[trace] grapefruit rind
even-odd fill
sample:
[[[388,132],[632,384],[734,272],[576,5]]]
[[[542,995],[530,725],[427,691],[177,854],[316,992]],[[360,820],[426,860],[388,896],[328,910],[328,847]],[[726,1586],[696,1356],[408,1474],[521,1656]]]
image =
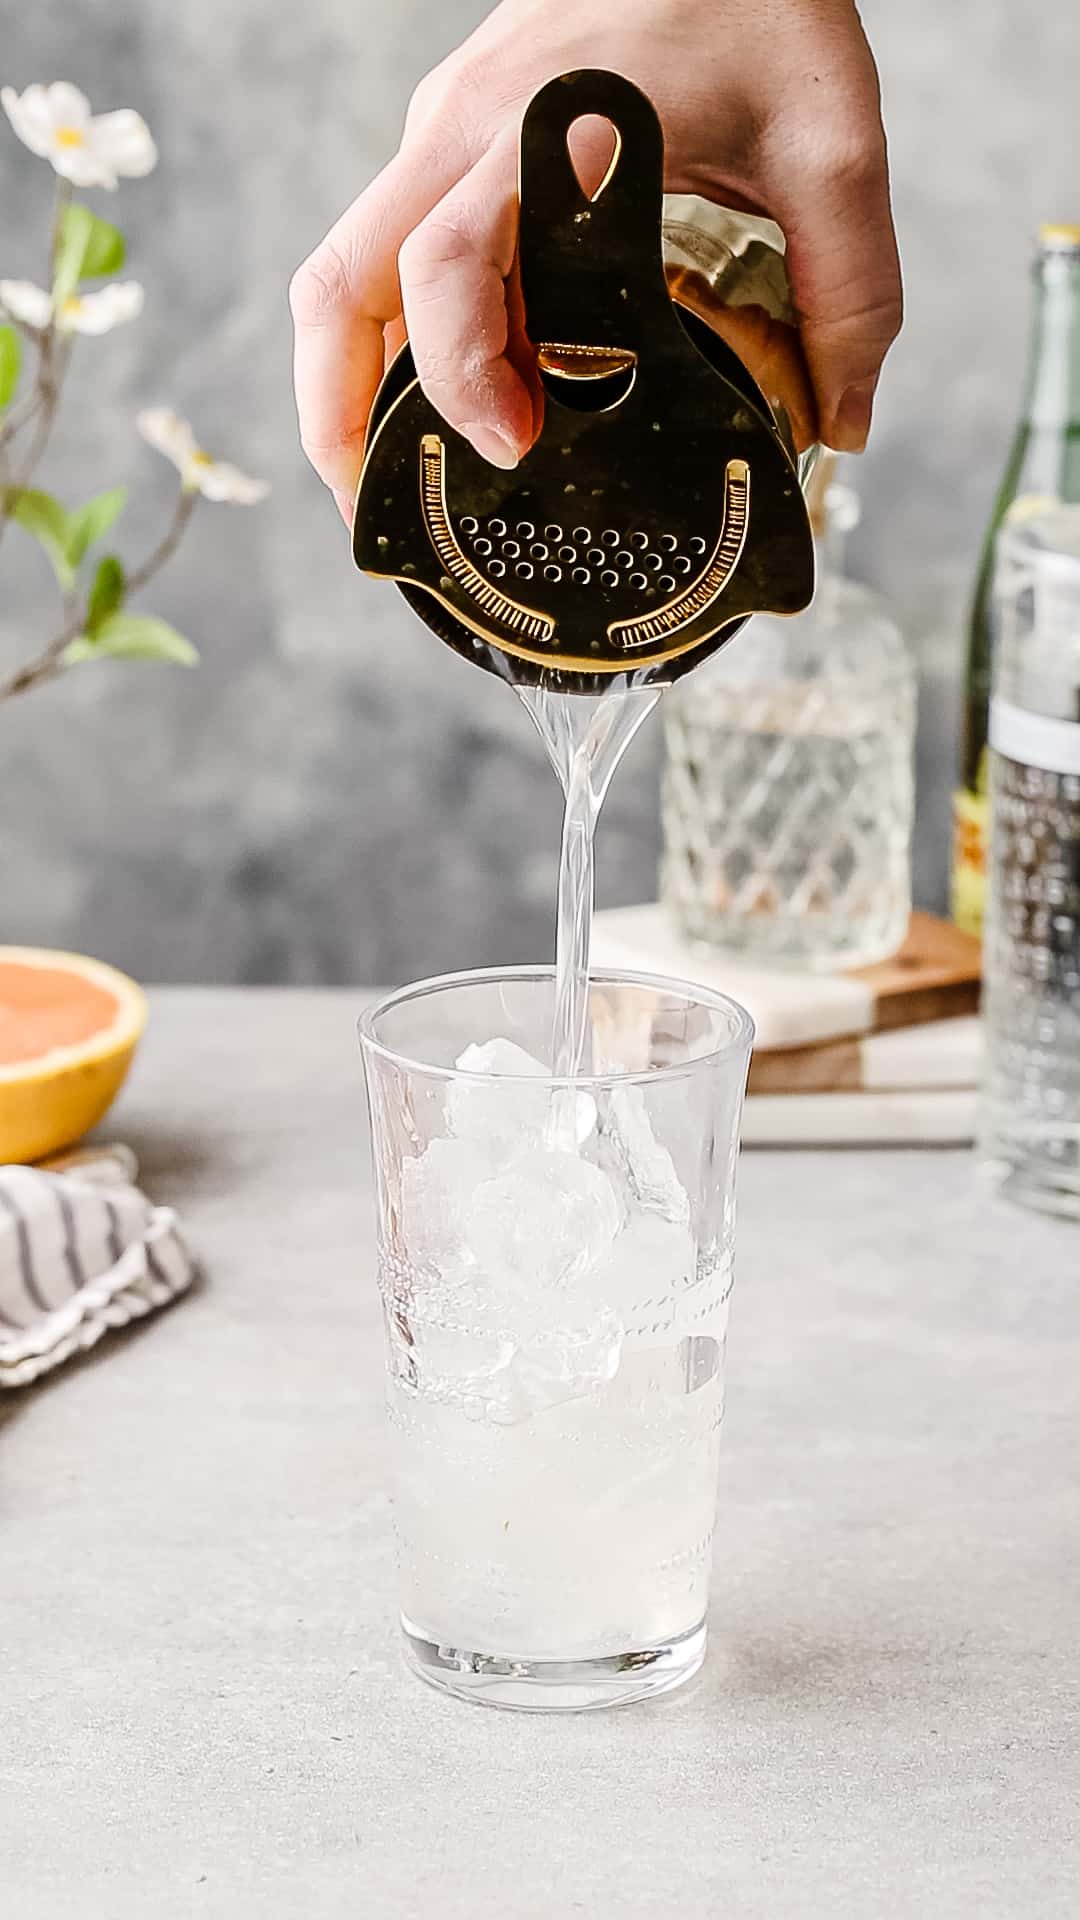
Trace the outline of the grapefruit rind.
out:
[[[78,1140],[104,1116],[123,1083],[148,1016],[145,997],[135,981],[106,964],[67,952],[0,946],[0,966],[14,965],[54,972],[70,971],[115,1000],[115,1018],[79,1043],[52,1047],[35,1058],[0,1064],[0,1162],[24,1163],[45,1157]]]

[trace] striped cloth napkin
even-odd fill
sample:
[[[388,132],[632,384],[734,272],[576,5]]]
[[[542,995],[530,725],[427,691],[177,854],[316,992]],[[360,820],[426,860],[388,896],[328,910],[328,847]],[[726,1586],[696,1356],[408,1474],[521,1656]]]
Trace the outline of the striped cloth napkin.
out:
[[[93,1345],[106,1333],[171,1302],[190,1287],[196,1269],[171,1208],[153,1206],[134,1184],[137,1163],[127,1147],[81,1150],[41,1167],[0,1165],[0,1389],[23,1386]]]

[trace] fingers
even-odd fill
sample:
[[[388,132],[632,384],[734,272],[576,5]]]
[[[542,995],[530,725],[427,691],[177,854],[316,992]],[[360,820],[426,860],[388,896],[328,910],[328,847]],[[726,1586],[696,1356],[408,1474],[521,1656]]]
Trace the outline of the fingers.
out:
[[[860,451],[869,432],[875,389],[885,355],[901,326],[903,310],[901,274],[891,213],[885,140],[875,102],[846,135],[816,126],[810,153],[789,152],[771,200],[788,239],[788,264],[806,358],[815,392],[822,440],[838,451]]]
[[[432,404],[484,457],[500,468],[513,468],[530,445],[533,429],[533,401],[528,383],[514,363],[506,284],[514,264],[517,236],[516,137],[504,134],[408,235],[399,254],[400,285],[407,332],[421,385]]]
[[[327,486],[350,495],[359,473],[368,414],[383,368],[383,329],[401,310],[396,261],[402,240],[459,174],[464,160],[453,146],[402,150],[340,219],[295,274],[289,292],[295,330],[294,377],[301,441],[308,457]]]

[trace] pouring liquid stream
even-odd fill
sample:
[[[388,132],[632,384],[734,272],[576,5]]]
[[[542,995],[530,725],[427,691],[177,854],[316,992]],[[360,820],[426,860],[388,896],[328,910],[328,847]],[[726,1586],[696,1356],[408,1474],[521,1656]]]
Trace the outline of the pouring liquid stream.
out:
[[[636,732],[657,703],[664,688],[614,686],[597,696],[560,693],[544,687],[515,687],[539,734],[565,796],[557,900],[555,988],[550,1068],[555,1077],[570,1078],[593,1069],[591,1057],[587,1058],[589,962],[594,891],[594,841],[597,822],[612,776]]]

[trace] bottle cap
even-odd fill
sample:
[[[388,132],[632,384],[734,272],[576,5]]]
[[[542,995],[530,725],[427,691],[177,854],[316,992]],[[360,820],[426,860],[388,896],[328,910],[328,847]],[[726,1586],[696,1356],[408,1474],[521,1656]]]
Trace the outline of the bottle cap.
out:
[[[1080,251],[1080,224],[1054,223],[1041,223],[1039,229],[1039,244],[1044,249],[1058,251]]]

